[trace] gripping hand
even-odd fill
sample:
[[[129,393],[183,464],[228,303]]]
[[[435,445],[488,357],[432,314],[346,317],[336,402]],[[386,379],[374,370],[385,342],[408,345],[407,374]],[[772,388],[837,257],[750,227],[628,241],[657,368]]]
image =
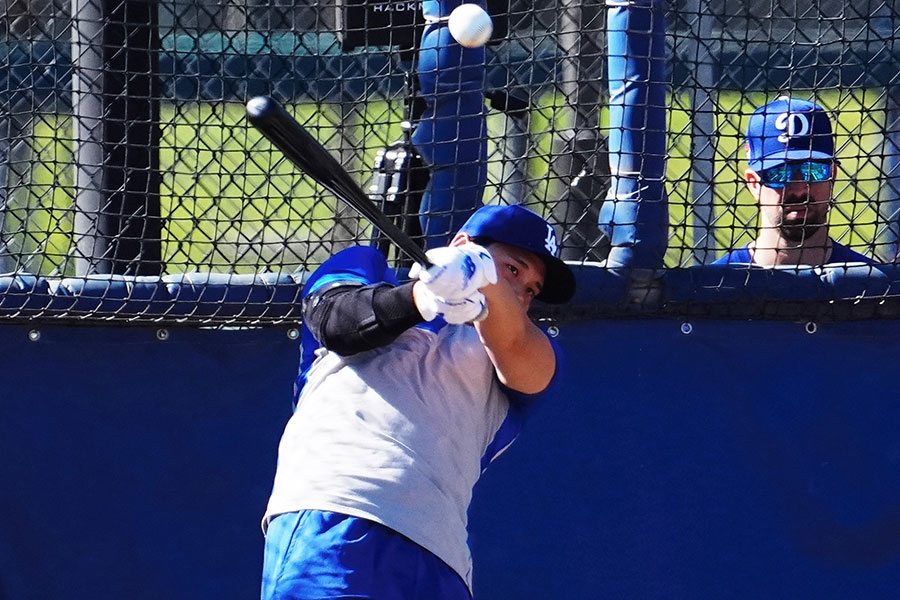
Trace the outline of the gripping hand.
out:
[[[486,297],[480,292],[476,290],[469,297],[457,300],[449,300],[434,295],[425,285],[419,284],[420,288],[415,297],[416,305],[425,320],[430,321],[441,315],[448,324],[463,324],[482,319],[487,315]]]
[[[437,248],[428,251],[426,255],[434,266],[424,270],[419,264],[414,264],[410,271],[410,277],[419,279],[433,296],[450,301],[459,301],[469,298],[480,288],[497,282],[497,274],[493,259],[487,249],[474,243],[467,243],[462,245]]]

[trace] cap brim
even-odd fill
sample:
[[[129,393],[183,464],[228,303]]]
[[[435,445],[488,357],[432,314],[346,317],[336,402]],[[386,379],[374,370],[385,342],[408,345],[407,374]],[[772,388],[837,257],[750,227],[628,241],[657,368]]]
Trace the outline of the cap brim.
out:
[[[830,154],[823,152],[807,150],[796,150],[796,149],[779,152],[748,163],[749,167],[755,171],[759,171],[779,166],[787,162],[815,160],[834,160],[834,156]]]
[[[559,304],[571,300],[576,290],[576,282],[574,274],[567,264],[557,258],[546,255],[538,254],[546,267],[543,290],[535,297],[540,301],[552,304]]]

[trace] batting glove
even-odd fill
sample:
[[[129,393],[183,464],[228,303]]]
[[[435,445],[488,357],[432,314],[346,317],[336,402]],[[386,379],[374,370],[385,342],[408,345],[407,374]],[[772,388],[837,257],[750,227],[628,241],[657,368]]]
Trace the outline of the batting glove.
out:
[[[419,264],[414,264],[410,271],[410,278],[418,278],[433,295],[441,299],[454,301],[467,299],[480,288],[497,282],[497,274],[493,259],[487,249],[474,243],[467,243],[463,245],[437,248],[428,251],[426,255],[434,266],[424,270]]]
[[[487,315],[487,308],[485,296],[481,292],[475,291],[469,297],[458,300],[448,300],[434,295],[428,288],[423,286],[416,300],[417,309],[427,321],[431,321],[440,315],[448,324],[462,324],[484,319]]]

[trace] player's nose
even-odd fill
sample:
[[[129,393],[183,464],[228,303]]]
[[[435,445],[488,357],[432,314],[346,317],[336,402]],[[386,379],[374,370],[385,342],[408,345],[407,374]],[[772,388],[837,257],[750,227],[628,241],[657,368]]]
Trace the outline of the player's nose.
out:
[[[514,288],[514,292],[517,299],[523,307],[527,309],[530,305],[532,297],[527,291],[526,287],[523,285],[519,285],[517,284]]]
[[[801,203],[807,203],[810,199],[810,188],[809,181],[794,179],[786,183],[782,191],[781,197],[784,204],[792,203],[794,201]]]

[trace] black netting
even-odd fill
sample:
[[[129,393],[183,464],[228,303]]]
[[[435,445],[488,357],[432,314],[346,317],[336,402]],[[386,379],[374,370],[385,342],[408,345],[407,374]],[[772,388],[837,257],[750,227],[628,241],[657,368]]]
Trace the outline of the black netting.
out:
[[[414,48],[423,24],[415,2],[255,0],[0,0],[0,272],[8,273],[0,307],[13,317],[28,313],[9,298],[27,275],[74,285],[107,275],[169,277],[194,272],[241,276],[291,274],[296,281],[342,247],[378,238],[368,224],[288,163],[245,121],[244,104],[253,96],[268,93],[281,101],[412,236],[421,237],[418,199],[427,176],[408,144],[404,120],[415,123]],[[880,262],[894,262],[900,234],[900,119],[897,3],[872,0],[678,0],[668,8],[667,42],[670,54],[669,125],[667,181],[670,221],[666,269],[703,264],[755,238],[758,206],[744,188],[743,132],[753,109],[785,92],[817,101],[834,116],[840,169],[830,219],[832,238]],[[487,55],[488,181],[484,202],[518,202],[537,210],[559,225],[564,259],[599,263],[610,245],[596,225],[609,182],[605,4],[596,2],[500,0],[488,3],[497,27]],[[55,310],[47,299],[33,315],[72,316],[72,307]],[[265,310],[248,311],[265,322]],[[90,308],[76,314],[90,319]]]

